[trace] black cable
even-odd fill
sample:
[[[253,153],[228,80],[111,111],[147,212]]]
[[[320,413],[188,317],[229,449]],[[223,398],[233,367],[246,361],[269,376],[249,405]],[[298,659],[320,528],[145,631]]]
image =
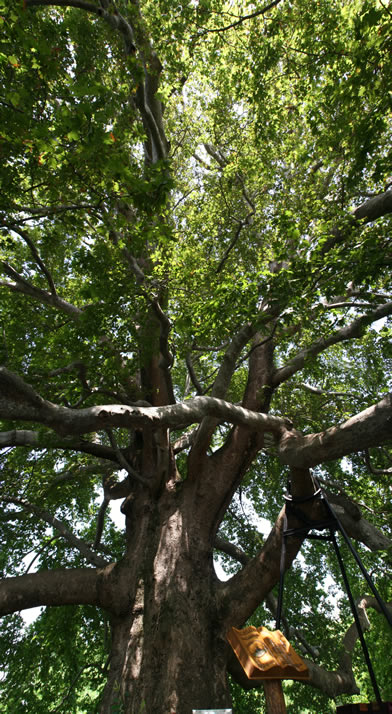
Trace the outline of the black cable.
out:
[[[335,534],[331,533],[334,547],[342,575],[345,587],[348,597],[362,647],[366,663],[369,673],[373,688],[378,704],[382,704],[382,698],[377,683],[374,671],[371,662],[369,653],[364,636],[362,628],[355,603],[349,583],[347,575]]]
[[[277,608],[276,629],[280,629],[283,602],[284,586],[284,580],[286,561],[287,538],[293,536],[323,540],[332,542],[334,547],[355,622],[372,684],[378,704],[382,703],[381,697],[356,607],[347,576],[344,564],[336,538],[335,531],[340,531],[354,558],[373,593],[388,623],[392,628],[392,618],[363,564],[359,555],[352,544],[350,539],[324,493],[315,479],[317,490],[310,496],[300,499],[295,499],[289,494],[285,495],[286,505],[283,520],[283,525],[278,602]],[[326,520],[312,521],[295,505],[309,502],[317,498],[321,499],[329,516]],[[304,527],[287,529],[289,512],[305,524]],[[309,533],[312,529],[321,530],[329,529],[330,536]]]

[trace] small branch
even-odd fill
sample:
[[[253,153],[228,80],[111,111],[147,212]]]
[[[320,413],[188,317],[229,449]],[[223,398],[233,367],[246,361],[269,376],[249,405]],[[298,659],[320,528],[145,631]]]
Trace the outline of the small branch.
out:
[[[186,364],[188,371],[189,376],[192,383],[195,388],[198,395],[204,395],[204,390],[199,380],[198,379],[194,369],[191,355],[188,351],[185,358]]]
[[[344,392],[324,390],[324,389],[314,387],[311,385],[304,383],[300,383],[298,386],[308,391],[313,394],[322,396],[339,397],[343,397],[347,398],[354,395],[352,392]]]
[[[208,28],[203,29],[197,36],[202,36],[206,34],[223,32],[228,30],[233,29],[239,26],[243,23],[247,21],[263,15],[267,13],[271,9],[279,4],[283,0],[274,0],[263,8],[255,11],[249,15],[245,15],[241,17],[236,21],[226,26],[219,28],[208,29]]]
[[[370,472],[371,473],[375,475],[385,475],[392,474],[392,467],[384,469],[377,469],[372,466],[368,449],[367,448],[364,452],[364,460],[367,467]]]
[[[98,512],[97,519],[96,533],[93,546],[94,550],[97,550],[100,544],[102,535],[107,507],[108,507],[110,500],[109,495],[105,494],[102,502]]]
[[[0,286],[5,287],[33,298],[43,304],[49,305],[58,309],[74,318],[79,318],[83,310],[69,303],[57,295],[57,293],[52,293],[34,286],[5,261],[0,261],[0,264],[3,268],[3,272],[14,280],[14,283],[10,283],[0,282]]]
[[[62,521],[58,520],[47,511],[38,507],[34,504],[29,503],[23,499],[1,497],[1,500],[5,503],[21,506],[25,510],[34,514],[39,518],[55,528],[60,534],[69,544],[72,548],[76,548],[87,561],[97,567],[105,567],[108,562],[98,555],[89,547],[87,543],[73,534]]]
[[[222,270],[231,252],[235,246],[240,237],[242,231],[245,226],[249,224],[251,217],[255,214],[252,212],[246,216],[244,220],[240,222],[234,235],[229,245],[225,251],[216,269],[217,274]]]
[[[42,553],[51,543],[56,541],[59,537],[60,536],[54,536],[48,540],[35,554],[33,558],[30,562],[25,571],[25,574],[27,574],[33,565],[35,561],[39,558]]]
[[[108,434],[109,440],[121,468],[125,469],[128,474],[133,478],[145,485],[150,485],[149,481],[137,473],[131,466],[126,459],[118,446],[114,435],[111,429],[106,429],[106,433]]]
[[[368,313],[357,318],[354,321],[327,337],[322,337],[309,346],[303,349],[284,366],[276,371],[273,377],[272,383],[274,387],[278,386],[304,367],[305,363],[311,358],[316,356],[327,349],[331,346],[347,340],[360,338],[363,334],[367,326],[376,321],[392,314],[392,302],[389,302],[376,308]]]
[[[77,360],[63,367],[60,367],[44,374],[38,374],[33,376],[39,379],[50,379],[58,376],[62,374],[68,374],[74,371],[78,371],[79,378],[84,391],[90,394],[92,391],[89,386],[86,379],[87,369],[86,365],[82,362]]]
[[[34,259],[39,267],[46,278],[52,295],[56,296],[57,294],[56,290],[51,274],[40,257],[38,252],[33,242],[30,238],[26,231],[21,229],[17,226],[13,224],[9,224],[8,227],[22,238],[28,246]]]
[[[113,472],[117,470],[117,465],[104,463],[99,464],[92,464],[81,466],[77,466],[71,470],[67,470],[57,473],[56,477],[52,480],[48,486],[48,490],[62,483],[82,478],[86,476],[93,476],[102,474],[103,471],[106,477],[110,476]]]

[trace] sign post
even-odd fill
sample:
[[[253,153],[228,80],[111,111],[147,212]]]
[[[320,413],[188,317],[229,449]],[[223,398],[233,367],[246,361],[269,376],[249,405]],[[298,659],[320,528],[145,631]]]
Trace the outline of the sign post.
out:
[[[264,680],[263,685],[267,708],[267,714],[287,714],[287,712],[281,680]]]

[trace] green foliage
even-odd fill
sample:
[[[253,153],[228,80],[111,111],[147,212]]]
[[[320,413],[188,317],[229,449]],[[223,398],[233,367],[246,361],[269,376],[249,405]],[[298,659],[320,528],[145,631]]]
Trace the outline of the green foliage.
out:
[[[46,400],[76,408],[105,403],[128,404],[140,398],[140,366],[154,351],[156,333],[146,318],[158,298],[170,320],[169,347],[175,358],[171,371],[176,399],[209,392],[231,338],[248,321],[258,325],[260,340],[275,340],[274,365],[282,368],[295,356],[390,299],[390,214],[373,223],[353,222],[352,209],[390,186],[392,171],[391,131],[392,87],[390,2],[367,0],[286,0],[263,15],[249,2],[141,0],[145,27],[164,68],[157,98],[165,104],[164,123],[170,146],[169,157],[146,166],[143,149],[147,134],[135,100],[144,75],[137,55],[124,53],[122,37],[97,15],[66,6],[25,7],[20,0],[0,0],[0,187],[0,259],[10,267],[1,269],[0,363],[23,376]],[[34,558],[34,568],[78,567],[86,562],[42,519],[16,505],[22,499],[52,514],[89,543],[93,543],[105,468],[89,455],[51,445],[47,430],[41,429],[35,450],[10,448],[0,451],[1,494],[7,504],[0,518],[0,568],[3,576],[20,575]],[[47,609],[22,633],[19,614],[2,620],[1,650],[4,674],[0,712],[92,712],[102,688],[108,648],[105,617],[88,608]],[[391,389],[391,320],[384,322],[305,360],[303,367],[273,393],[272,412],[287,417],[304,434],[319,432],[370,406]],[[286,617],[320,652],[320,664],[336,668],[340,642],[352,619],[337,583],[337,565],[324,545],[307,545],[287,577]],[[253,556],[265,538],[258,531],[259,518],[272,523],[280,511],[287,470],[279,464],[273,445],[267,445],[247,473],[223,520],[221,532]],[[390,449],[375,449],[369,454],[376,473],[369,473],[362,453],[316,468],[316,474],[343,489],[366,510],[367,519],[391,538]],[[392,698],[387,668],[390,639],[378,615],[373,618],[369,639],[383,695]],[[332,707],[322,695],[291,683],[286,689],[289,712],[330,712]],[[362,552],[385,598],[390,600],[391,557]],[[11,269],[37,290],[49,292],[48,272],[67,309],[14,289]],[[226,398],[240,404],[247,381],[248,344],[238,360]],[[107,518],[101,543],[112,558],[122,558],[124,534]],[[264,707],[261,693],[244,693],[234,686],[235,712],[251,712]],[[119,0],[117,9],[135,21],[136,35],[144,33],[133,16],[134,4]],[[363,696],[371,695],[361,659],[355,665]],[[262,605],[253,617],[256,624],[271,622],[270,612]],[[220,425],[211,448],[221,448],[229,427]],[[199,385],[192,384],[184,360],[190,354]],[[180,477],[187,478],[187,452],[176,461]],[[349,565],[355,595],[364,593],[353,568]],[[105,433],[85,438],[108,446]],[[118,435],[122,447],[129,448],[128,434]],[[228,573],[239,567],[223,556]],[[272,320],[262,309],[266,304],[274,308]],[[40,259],[35,254],[21,231],[26,231]],[[1,424],[4,431],[16,428],[12,421]]]
[[[22,711],[33,711],[39,713],[72,711],[78,713],[95,711],[104,682],[108,652],[108,626],[103,617],[95,608],[68,608],[47,609],[13,642],[12,653],[2,641],[2,664],[7,667],[7,695],[2,697],[1,712],[16,714]]]

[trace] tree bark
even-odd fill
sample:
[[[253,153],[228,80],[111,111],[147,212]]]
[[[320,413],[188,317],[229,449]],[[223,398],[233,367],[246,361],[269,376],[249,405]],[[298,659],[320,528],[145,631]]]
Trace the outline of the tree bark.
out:
[[[112,638],[109,674],[100,709],[101,714],[111,714],[117,708],[126,714],[138,714],[143,711],[158,714],[191,714],[192,709],[230,708],[230,697],[226,672],[227,645],[218,612],[215,596],[216,577],[213,570],[211,554],[200,539],[191,503],[184,501],[182,494],[166,491],[156,505],[148,504],[146,497],[139,493],[127,515],[128,554],[122,566],[125,577],[121,581],[127,589],[130,604],[125,615],[111,617]],[[143,513],[143,520],[137,517]]]

